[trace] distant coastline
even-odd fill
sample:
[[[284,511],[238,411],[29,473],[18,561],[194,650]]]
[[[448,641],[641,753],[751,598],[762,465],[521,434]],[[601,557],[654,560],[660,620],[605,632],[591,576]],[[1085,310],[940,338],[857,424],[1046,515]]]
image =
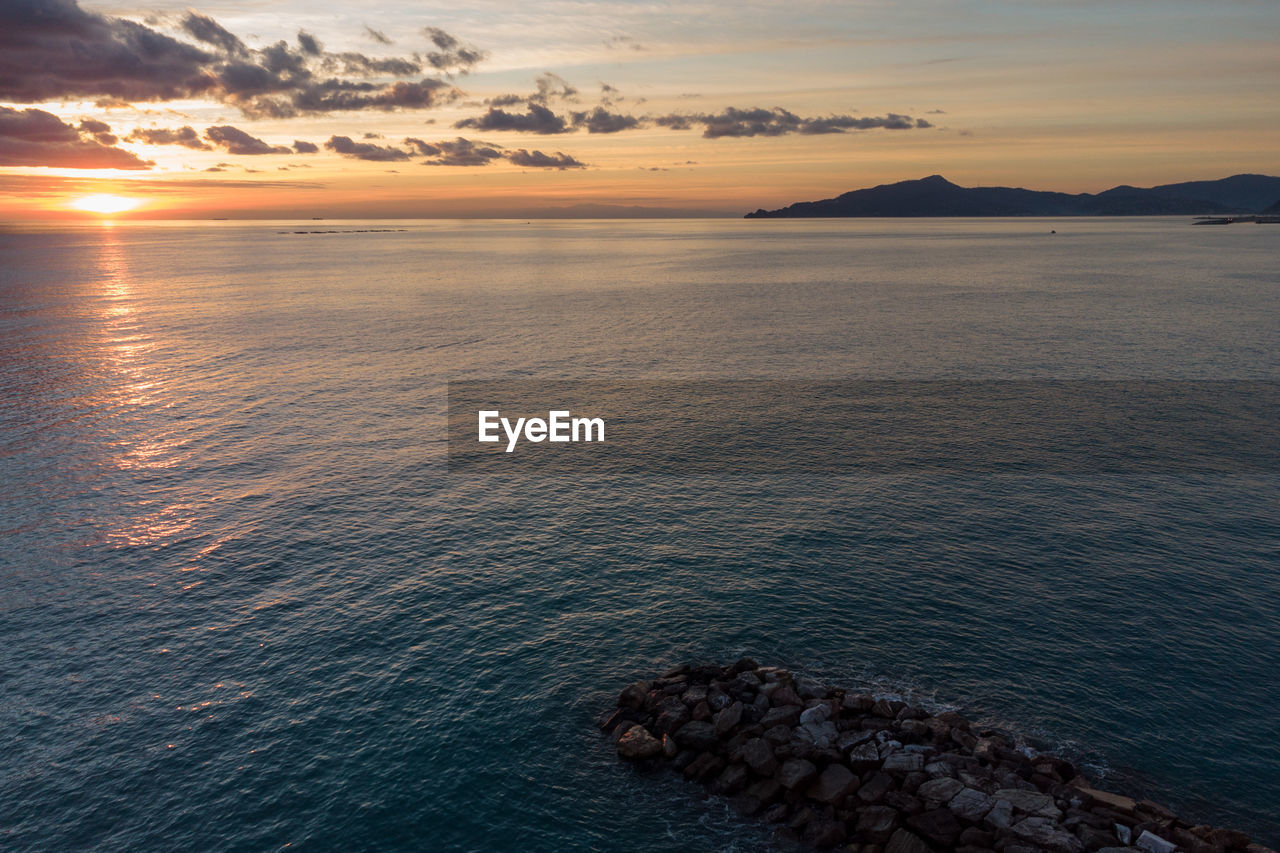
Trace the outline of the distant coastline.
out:
[[[964,188],[939,175],[851,191],[833,198],[795,203],[775,210],[759,209],[743,218],[866,217],[1158,216],[1163,215],[1268,216],[1280,213],[1280,177],[1244,174],[1211,181],[1197,181],[1142,188],[1123,185],[1095,194],[1073,194],[1006,187]]]

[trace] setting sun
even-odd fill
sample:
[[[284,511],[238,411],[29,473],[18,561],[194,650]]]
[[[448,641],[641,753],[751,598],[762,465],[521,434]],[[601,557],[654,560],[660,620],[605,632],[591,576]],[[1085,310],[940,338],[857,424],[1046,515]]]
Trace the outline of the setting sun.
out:
[[[83,197],[71,203],[71,207],[83,211],[104,214],[113,214],[128,211],[135,208],[141,203],[139,199],[106,194],[99,194]]]

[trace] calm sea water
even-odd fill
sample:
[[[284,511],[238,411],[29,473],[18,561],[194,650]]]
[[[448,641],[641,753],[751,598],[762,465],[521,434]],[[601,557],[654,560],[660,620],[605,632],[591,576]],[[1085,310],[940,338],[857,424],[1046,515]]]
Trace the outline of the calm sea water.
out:
[[[0,844],[7,849],[759,850],[766,836],[670,777],[641,777],[620,766],[591,720],[627,680],[689,657],[753,656],[835,681],[915,694],[1039,738],[1105,773],[1107,782],[1280,844],[1280,475],[1246,467],[1230,473],[928,473],[680,475],[670,471],[562,478],[445,471],[445,384],[460,379],[1280,379],[1280,227],[1190,228],[1184,219],[1152,220],[221,223],[73,228],[9,227],[0,234]]]

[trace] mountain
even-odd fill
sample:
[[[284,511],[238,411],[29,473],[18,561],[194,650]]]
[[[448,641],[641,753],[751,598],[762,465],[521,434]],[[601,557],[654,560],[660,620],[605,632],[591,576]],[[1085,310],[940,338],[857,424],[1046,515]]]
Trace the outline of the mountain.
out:
[[[1261,175],[1238,175],[1215,181],[1200,181],[1164,185],[1145,189],[1124,185],[1095,194],[1072,194],[1003,187],[963,188],[936,174],[930,177],[847,192],[835,198],[794,204],[774,211],[758,210],[745,218],[826,217],[926,217],[1150,215],[1252,214],[1280,198],[1280,178]]]

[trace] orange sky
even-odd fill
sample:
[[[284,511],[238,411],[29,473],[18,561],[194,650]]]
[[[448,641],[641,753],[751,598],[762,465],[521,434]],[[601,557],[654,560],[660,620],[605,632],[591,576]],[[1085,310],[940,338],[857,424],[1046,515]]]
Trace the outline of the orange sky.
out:
[[[961,185],[1012,185],[1077,192],[1280,171],[1280,100],[1274,97],[1280,5],[1245,2],[1079,3],[918,2],[641,4],[621,2],[480,2],[448,11],[395,0],[362,13],[318,2],[215,0],[189,12],[185,2],[108,3],[41,0],[42,14],[0,9],[0,165],[0,219],[13,220],[92,215],[72,208],[85,195],[110,194],[136,200],[135,218],[534,216],[596,211],[578,205],[619,205],[727,216],[938,172]],[[163,40],[164,50],[139,65],[121,61],[148,38]]]

